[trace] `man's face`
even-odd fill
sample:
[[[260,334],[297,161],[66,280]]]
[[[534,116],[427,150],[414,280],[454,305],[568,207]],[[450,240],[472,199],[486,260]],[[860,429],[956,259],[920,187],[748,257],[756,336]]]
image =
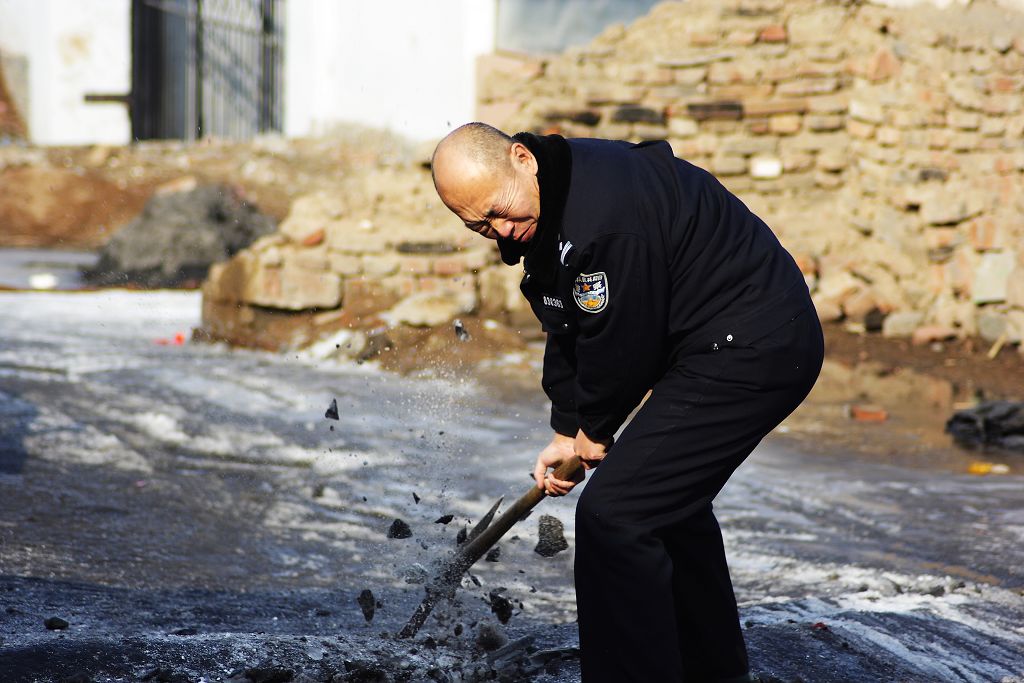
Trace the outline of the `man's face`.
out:
[[[540,203],[536,159],[521,143],[515,143],[510,151],[511,171],[496,178],[494,174],[479,173],[479,169],[460,168],[454,165],[444,170],[444,177],[439,189],[442,201],[472,230],[490,239],[506,238],[525,243],[531,240],[536,231],[540,215]]]

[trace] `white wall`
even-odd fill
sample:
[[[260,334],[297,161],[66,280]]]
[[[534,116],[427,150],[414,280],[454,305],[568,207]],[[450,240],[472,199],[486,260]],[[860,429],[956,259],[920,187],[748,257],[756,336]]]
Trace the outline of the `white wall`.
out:
[[[28,63],[28,82],[27,111],[22,112],[28,126],[30,139],[39,144],[127,143],[130,138],[130,123],[127,108],[118,104],[89,104],[84,102],[85,93],[128,93],[131,81],[130,29],[130,0],[0,0],[0,50],[25,56]]]
[[[388,129],[419,141],[441,137],[453,127],[472,119],[475,107],[475,57],[494,50],[495,0],[288,0],[285,30],[285,133],[291,137],[322,133],[339,123],[352,122]]]

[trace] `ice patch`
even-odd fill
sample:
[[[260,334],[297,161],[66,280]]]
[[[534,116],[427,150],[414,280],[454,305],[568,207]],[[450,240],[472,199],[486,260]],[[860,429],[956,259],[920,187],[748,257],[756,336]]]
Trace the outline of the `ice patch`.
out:
[[[189,439],[189,435],[184,432],[176,419],[166,414],[153,412],[146,412],[133,416],[133,422],[150,436],[161,442],[178,445],[184,443]]]

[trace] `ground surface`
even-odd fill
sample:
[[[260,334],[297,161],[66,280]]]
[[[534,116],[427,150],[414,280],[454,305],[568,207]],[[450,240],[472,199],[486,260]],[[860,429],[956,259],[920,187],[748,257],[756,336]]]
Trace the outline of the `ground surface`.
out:
[[[401,378],[367,366],[328,365],[309,356],[275,356],[172,341],[198,322],[198,294],[105,292],[73,294],[0,293],[0,597],[0,681],[95,680],[246,680],[290,670],[294,680],[481,680],[498,670],[509,680],[578,681],[572,586],[570,550],[547,560],[534,553],[537,513],[521,524],[503,544],[499,563],[480,563],[460,594],[460,604],[431,620],[413,643],[391,639],[423,595],[417,579],[453,546],[456,531],[480,517],[498,495],[518,496],[529,483],[526,472],[545,437],[544,402],[536,392],[500,391],[461,379]],[[844,422],[822,423],[832,408],[824,402],[794,417],[743,466],[718,501],[753,662],[786,681],[1018,681],[1024,674],[1024,476],[970,477],[960,467],[975,454],[943,454],[943,468],[896,465],[822,442]],[[483,623],[561,654],[523,674],[526,657],[489,655],[475,643]],[[516,608],[507,626],[500,626],[485,601],[499,587]],[[571,543],[573,497],[542,502],[543,511],[561,518]],[[355,598],[368,587],[382,604],[368,623]],[[395,517],[410,523],[412,538],[386,538]],[[55,615],[70,623],[66,630],[48,630],[42,622]],[[893,422],[870,425],[875,439],[899,426]],[[324,419],[331,398],[338,401],[339,421]],[[449,525],[434,523],[444,513],[456,515]]]

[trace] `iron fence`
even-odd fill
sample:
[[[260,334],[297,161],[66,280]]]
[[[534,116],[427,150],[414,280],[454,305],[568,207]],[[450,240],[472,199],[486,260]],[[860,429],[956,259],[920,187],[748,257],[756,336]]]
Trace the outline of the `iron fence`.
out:
[[[238,139],[250,138],[257,133],[282,130],[282,92],[283,0],[132,0],[133,37],[132,41],[133,65],[131,112],[134,139],[175,138],[189,140],[210,136]]]

